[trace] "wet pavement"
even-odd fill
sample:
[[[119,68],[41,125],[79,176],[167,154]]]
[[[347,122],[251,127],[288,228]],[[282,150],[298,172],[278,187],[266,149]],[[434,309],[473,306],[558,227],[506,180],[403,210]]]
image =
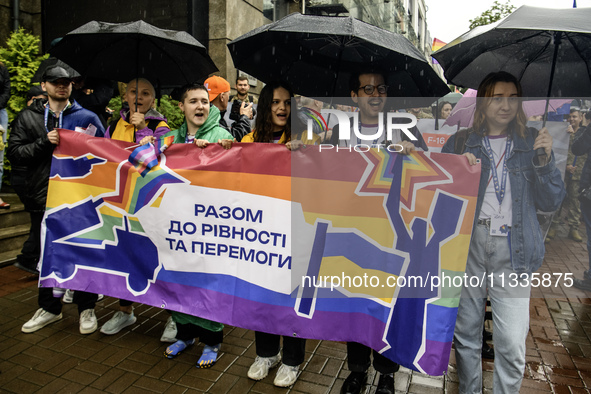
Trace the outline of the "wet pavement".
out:
[[[0,393],[239,393],[338,393],[347,374],[345,344],[327,341],[307,340],[306,358],[297,382],[287,390],[273,387],[274,369],[265,380],[258,382],[247,379],[247,371],[255,356],[254,332],[226,325],[220,360],[210,369],[199,369],[194,366],[202,350],[202,344],[191,347],[174,359],[166,359],[163,354],[167,345],[159,341],[168,313],[160,309],[136,304],[137,323],[113,336],[107,336],[97,332],[82,336],[78,330],[78,313],[75,305],[64,305],[62,320],[31,334],[21,334],[21,327],[37,309],[37,278],[11,266],[0,269]],[[534,291],[530,306],[531,320],[527,344],[527,363],[521,393],[589,393],[591,384],[591,294],[561,284],[555,287],[555,283],[544,288],[545,299],[540,297],[541,288]],[[557,238],[547,245],[546,260],[539,273],[572,273],[580,279],[588,264],[586,245],[566,239],[567,229],[561,225]],[[395,376],[397,393],[458,393],[453,350],[448,373],[445,377],[431,377],[402,368]],[[107,297],[97,304],[96,311],[100,326],[118,310],[118,300]],[[493,361],[483,361],[485,393],[491,393]],[[364,392],[375,393],[377,381],[375,372],[370,370],[370,382]]]

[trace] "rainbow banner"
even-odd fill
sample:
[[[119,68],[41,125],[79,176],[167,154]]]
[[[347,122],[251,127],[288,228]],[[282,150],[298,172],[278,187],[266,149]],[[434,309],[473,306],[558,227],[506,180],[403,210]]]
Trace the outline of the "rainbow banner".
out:
[[[366,152],[342,151],[311,146],[292,152],[277,144],[236,144],[228,151],[214,144],[202,150],[191,144],[173,144],[160,157],[160,162],[143,177],[128,160],[130,144],[64,131],[54,152],[44,225],[40,285],[89,291],[169,309],[244,328],[304,338],[361,342],[404,366],[436,376],[446,372],[472,228],[480,168],[468,166],[464,157],[443,154],[415,153],[407,157],[374,148]]]
[[[448,44],[436,38],[434,38],[432,46],[432,52],[435,52],[444,47],[444,46]],[[433,65],[434,64],[439,64],[436,59],[432,58]]]

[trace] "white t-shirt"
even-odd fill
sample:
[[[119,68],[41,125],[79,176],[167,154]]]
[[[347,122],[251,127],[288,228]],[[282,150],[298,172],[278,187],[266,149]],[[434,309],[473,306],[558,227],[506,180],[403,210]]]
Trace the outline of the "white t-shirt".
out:
[[[499,184],[500,186],[502,182],[503,166],[505,159],[504,155],[506,150],[507,138],[506,134],[499,136],[492,136],[484,137],[489,139],[490,145],[493,153],[494,161],[494,165],[491,161],[491,170],[481,210],[479,215],[479,219],[490,219],[492,215],[500,212],[505,215],[507,226],[512,226],[511,184],[510,183],[509,175],[508,173],[505,188],[505,193],[500,210],[498,200],[495,189],[492,172],[496,170]],[[509,155],[514,145],[511,144]]]

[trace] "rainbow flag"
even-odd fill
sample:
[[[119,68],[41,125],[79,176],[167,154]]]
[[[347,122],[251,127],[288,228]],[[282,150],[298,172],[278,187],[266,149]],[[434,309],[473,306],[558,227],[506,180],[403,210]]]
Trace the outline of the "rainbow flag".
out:
[[[130,155],[128,160],[135,166],[143,177],[154,167],[158,164],[158,157],[174,142],[174,135],[157,139],[154,144],[150,143],[136,148]]]
[[[235,144],[228,151],[215,144],[201,150],[190,144],[173,144],[160,156],[160,161],[144,177],[128,160],[128,143],[64,131],[54,151],[44,230],[40,285],[94,292],[173,310],[248,329],[298,337],[362,343],[406,367],[436,376],[446,372],[461,289],[452,278],[463,277],[474,216],[480,167],[470,167],[462,156],[418,152],[406,157],[376,148],[365,152],[326,150],[319,146],[309,146],[292,153],[278,144]]]
[[[448,44],[436,38],[434,38],[432,46],[432,52],[436,52],[437,51],[446,45]],[[434,64],[439,64],[436,59],[432,58],[433,65]]]

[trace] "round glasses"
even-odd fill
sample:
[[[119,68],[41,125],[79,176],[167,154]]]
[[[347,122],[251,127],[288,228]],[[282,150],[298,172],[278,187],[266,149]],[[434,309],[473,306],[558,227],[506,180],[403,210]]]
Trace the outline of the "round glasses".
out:
[[[378,93],[381,94],[386,94],[388,89],[388,85],[380,85],[376,86],[372,85],[366,85],[361,87],[357,90],[359,90],[363,89],[366,95],[372,95],[376,89],[377,88]]]

